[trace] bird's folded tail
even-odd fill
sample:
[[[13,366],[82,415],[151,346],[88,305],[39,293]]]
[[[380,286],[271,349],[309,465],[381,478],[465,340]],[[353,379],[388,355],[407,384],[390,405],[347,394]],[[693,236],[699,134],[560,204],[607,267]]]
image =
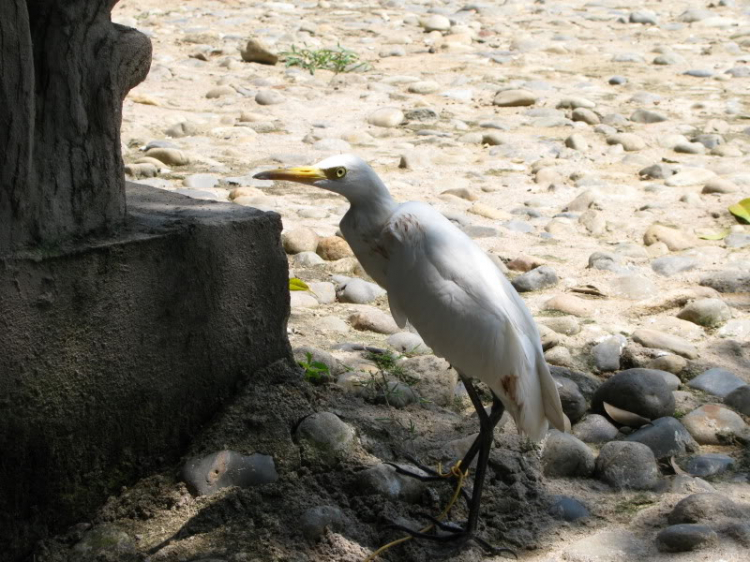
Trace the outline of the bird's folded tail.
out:
[[[556,382],[552,376],[543,355],[537,359],[537,370],[540,383],[540,387],[545,416],[554,428],[562,432],[565,432],[565,418]]]
[[[497,378],[491,386],[494,393],[502,400],[509,412],[513,416],[519,431],[534,440],[542,440],[550,424],[561,431],[565,431],[565,419],[556,383],[548,368],[540,345],[515,329],[508,329],[505,334],[503,375]]]

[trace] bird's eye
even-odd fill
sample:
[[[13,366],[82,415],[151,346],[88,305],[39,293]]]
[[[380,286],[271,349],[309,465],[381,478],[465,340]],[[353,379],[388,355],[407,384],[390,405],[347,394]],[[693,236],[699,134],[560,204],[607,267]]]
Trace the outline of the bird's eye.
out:
[[[344,177],[345,176],[347,172],[346,168],[342,167],[339,167],[335,169],[334,173],[336,178],[340,179]]]

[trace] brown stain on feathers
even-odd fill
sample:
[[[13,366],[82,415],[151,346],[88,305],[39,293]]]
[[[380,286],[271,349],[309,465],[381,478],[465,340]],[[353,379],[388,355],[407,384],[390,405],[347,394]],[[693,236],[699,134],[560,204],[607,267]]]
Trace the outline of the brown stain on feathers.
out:
[[[517,392],[518,376],[514,374],[510,374],[501,378],[500,382],[502,388],[505,393],[512,401],[516,403],[518,402],[516,394]]]

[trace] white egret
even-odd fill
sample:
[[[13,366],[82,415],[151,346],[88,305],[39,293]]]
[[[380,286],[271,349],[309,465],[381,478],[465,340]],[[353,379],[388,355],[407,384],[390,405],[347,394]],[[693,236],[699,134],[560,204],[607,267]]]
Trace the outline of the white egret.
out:
[[[338,155],[326,159],[314,166],[272,170],[254,175],[257,179],[291,181],[310,185],[343,195],[351,205],[340,224],[341,231],[367,273],[386,290],[393,319],[402,328],[409,322],[435,354],[444,358],[457,370],[477,411],[481,432],[460,465],[467,468],[479,454],[467,525],[461,530],[436,523],[454,535],[427,535],[414,531],[409,533],[423,538],[472,537],[477,527],[482,486],[493,438],[493,430],[504,409],[508,409],[521,433],[537,440],[543,437],[549,424],[564,432],[564,416],[556,384],[544,359],[539,334],[532,316],[517,292],[484,251],[463,232],[428,204],[417,202],[397,203],[372,168],[360,158],[352,155]],[[491,389],[494,399],[491,414],[487,414],[471,382],[471,378],[479,379]]]

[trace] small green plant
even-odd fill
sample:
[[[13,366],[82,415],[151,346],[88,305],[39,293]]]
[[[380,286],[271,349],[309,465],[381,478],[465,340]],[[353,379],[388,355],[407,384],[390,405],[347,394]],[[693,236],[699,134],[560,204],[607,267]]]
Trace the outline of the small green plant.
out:
[[[388,406],[390,404],[389,398],[401,396],[403,392],[394,385],[389,384],[385,371],[380,370],[376,373],[369,373],[370,379],[357,384],[365,389],[371,399],[382,398]]]
[[[361,69],[367,66],[367,63],[359,61],[359,57],[356,53],[341,46],[337,45],[335,49],[328,48],[316,49],[309,49],[306,44],[302,48],[292,45],[290,50],[280,53],[284,58],[287,67],[296,66],[303,68],[314,75],[316,70],[322,69],[331,71],[335,74],[346,72],[350,72]]]
[[[330,371],[327,365],[321,362],[313,361],[312,355],[309,351],[306,355],[306,361],[299,361],[298,363],[304,370],[304,376],[305,380],[315,383],[320,383],[330,378]]]
[[[378,353],[374,352],[368,352],[365,357],[372,361],[377,365],[381,372],[387,374],[396,379],[410,386],[412,386],[418,382],[418,379],[410,375],[400,362],[403,356],[395,354],[388,350]]]

